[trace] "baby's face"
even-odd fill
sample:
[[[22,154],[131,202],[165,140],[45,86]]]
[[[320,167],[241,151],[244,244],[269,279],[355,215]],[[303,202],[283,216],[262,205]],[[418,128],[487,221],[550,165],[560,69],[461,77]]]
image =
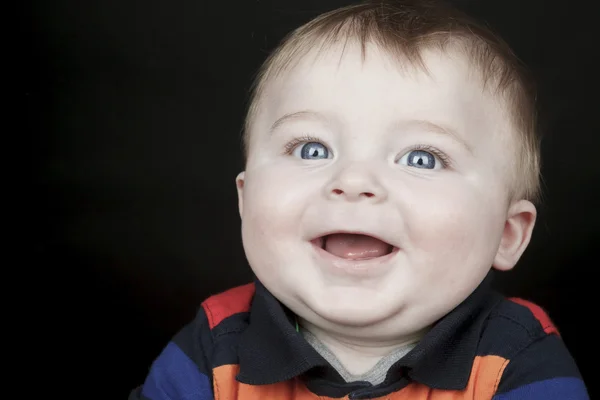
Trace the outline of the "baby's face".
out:
[[[426,327],[464,300],[487,274],[494,261],[501,241],[508,208],[506,177],[510,162],[507,146],[497,137],[509,135],[510,125],[497,99],[483,91],[480,81],[462,58],[431,51],[424,56],[430,75],[417,71],[404,72],[371,46],[363,63],[359,47],[347,45],[342,59],[338,48],[316,59],[309,57],[268,85],[251,133],[250,151],[246,171],[238,176],[243,243],[250,266],[268,289],[294,312],[311,323],[336,329],[375,326],[407,333]]]

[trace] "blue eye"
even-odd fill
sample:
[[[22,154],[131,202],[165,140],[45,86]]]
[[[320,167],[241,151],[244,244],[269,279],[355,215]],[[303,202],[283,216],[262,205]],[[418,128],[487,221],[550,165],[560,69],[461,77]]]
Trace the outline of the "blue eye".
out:
[[[294,155],[302,158],[303,159],[325,159],[329,158],[329,151],[326,146],[321,143],[317,142],[309,142],[301,145],[297,147],[294,151]],[[296,153],[299,152],[299,154]]]
[[[423,169],[438,169],[443,167],[443,163],[439,161],[437,157],[430,152],[422,150],[412,150],[402,157],[398,162],[402,164],[407,166],[412,167]]]

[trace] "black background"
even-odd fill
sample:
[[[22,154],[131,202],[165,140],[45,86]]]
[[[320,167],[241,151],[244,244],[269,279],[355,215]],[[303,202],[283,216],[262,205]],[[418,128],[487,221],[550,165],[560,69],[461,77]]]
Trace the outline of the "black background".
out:
[[[240,237],[234,177],[242,168],[239,140],[250,82],[257,68],[285,33],[321,12],[350,3],[346,1],[264,1],[226,2],[134,0],[58,0],[33,2],[24,28],[25,52],[19,96],[26,112],[25,127],[34,174],[32,203],[27,215],[34,220],[26,246],[36,268],[27,279],[31,288],[40,286],[43,300],[25,313],[51,356],[44,358],[44,370],[56,369],[60,376],[51,387],[67,396],[83,389],[84,398],[125,398],[129,390],[143,381],[149,366],[172,335],[193,316],[200,302],[211,294],[252,279],[244,257]],[[456,1],[462,8],[484,19],[509,42],[537,77],[541,120],[545,138],[543,144],[544,201],[532,243],[514,272],[500,275],[497,284],[505,293],[536,301],[550,313],[577,362],[592,395],[599,389],[593,378],[592,325],[597,315],[592,272],[598,265],[594,251],[600,219],[598,185],[598,100],[592,85],[597,69],[591,70],[598,37],[591,22],[592,11],[575,2],[556,4],[539,0],[519,1]]]

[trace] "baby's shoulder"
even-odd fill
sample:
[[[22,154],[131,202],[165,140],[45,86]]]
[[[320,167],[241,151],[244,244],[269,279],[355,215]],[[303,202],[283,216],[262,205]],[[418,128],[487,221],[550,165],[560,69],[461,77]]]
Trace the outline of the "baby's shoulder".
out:
[[[233,316],[249,312],[255,292],[255,283],[249,283],[247,284],[231,288],[222,292],[212,295],[202,302],[201,306],[203,311],[206,315],[209,327],[211,330],[220,325],[225,320]]]
[[[510,359],[534,343],[548,336],[555,336],[560,337],[558,330],[545,310],[533,302],[519,298],[503,298],[490,312],[481,335],[479,346],[479,353],[497,355]]]

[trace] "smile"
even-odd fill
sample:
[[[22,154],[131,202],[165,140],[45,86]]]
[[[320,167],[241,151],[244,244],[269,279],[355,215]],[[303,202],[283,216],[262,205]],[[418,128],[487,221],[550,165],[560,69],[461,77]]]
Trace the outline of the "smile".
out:
[[[325,262],[339,272],[354,274],[373,274],[381,267],[389,264],[399,251],[398,248],[378,238],[362,233],[334,232],[316,238],[311,241],[312,246],[316,253],[317,257]]]

